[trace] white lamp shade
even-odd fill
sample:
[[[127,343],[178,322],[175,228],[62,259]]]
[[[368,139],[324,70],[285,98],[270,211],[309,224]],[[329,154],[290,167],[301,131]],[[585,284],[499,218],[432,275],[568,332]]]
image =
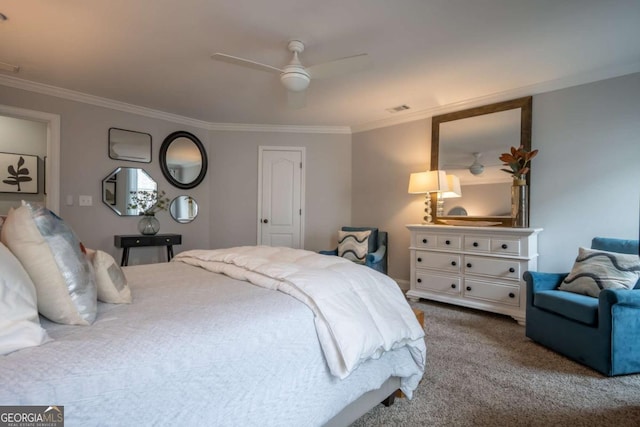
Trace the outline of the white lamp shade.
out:
[[[447,182],[448,184],[449,190],[442,193],[442,198],[457,198],[462,196],[460,181],[459,177],[455,175],[446,175]]]
[[[434,192],[441,192],[449,190],[445,171],[434,170],[425,172],[413,173],[410,175],[410,179],[408,193],[413,194],[422,194]]]

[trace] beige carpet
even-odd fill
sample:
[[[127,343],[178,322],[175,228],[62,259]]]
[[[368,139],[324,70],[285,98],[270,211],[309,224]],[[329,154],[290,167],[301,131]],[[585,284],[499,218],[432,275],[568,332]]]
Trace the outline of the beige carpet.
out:
[[[355,426],[640,426],[640,375],[608,378],[534,343],[525,336],[524,328],[509,317],[437,303],[424,301],[412,305],[425,311],[427,354],[427,369],[412,401],[398,398],[390,408],[379,405],[356,422]]]

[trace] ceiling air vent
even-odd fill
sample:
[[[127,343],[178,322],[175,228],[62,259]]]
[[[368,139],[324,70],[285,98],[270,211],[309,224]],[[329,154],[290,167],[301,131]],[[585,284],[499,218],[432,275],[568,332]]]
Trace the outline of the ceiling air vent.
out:
[[[389,113],[396,113],[410,109],[411,108],[407,105],[403,105],[405,104],[398,106],[386,109]]]

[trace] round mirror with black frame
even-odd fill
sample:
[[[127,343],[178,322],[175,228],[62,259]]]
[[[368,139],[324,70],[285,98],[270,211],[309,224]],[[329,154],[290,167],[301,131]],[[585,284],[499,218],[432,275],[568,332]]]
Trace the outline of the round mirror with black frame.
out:
[[[178,131],[172,133],[166,137],[161,146],[159,155],[161,171],[169,183],[174,186],[181,189],[192,189],[202,182],[207,172],[208,161],[205,149],[201,141],[194,135],[185,131]]]
[[[171,202],[169,210],[172,217],[175,221],[184,224],[192,222],[198,216],[198,205],[195,199],[187,195],[176,196]]]

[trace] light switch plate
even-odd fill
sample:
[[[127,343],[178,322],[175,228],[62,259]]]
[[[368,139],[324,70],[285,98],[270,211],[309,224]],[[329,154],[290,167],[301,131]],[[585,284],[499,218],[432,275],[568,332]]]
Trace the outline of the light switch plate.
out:
[[[79,206],[92,206],[92,196],[88,195],[80,195],[79,198]]]

